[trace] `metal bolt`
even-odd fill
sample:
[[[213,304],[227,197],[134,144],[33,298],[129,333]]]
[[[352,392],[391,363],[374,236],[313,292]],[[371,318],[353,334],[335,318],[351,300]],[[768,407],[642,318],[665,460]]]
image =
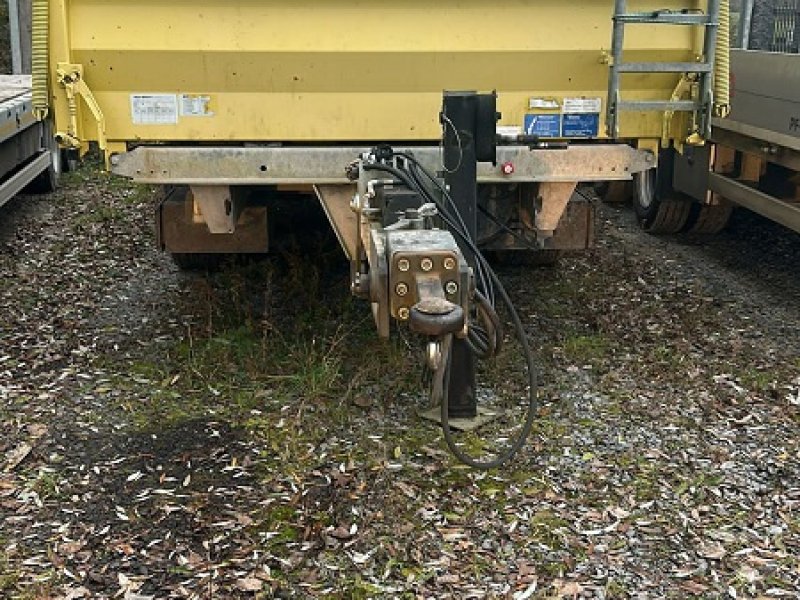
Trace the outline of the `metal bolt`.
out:
[[[408,285],[406,283],[400,282],[402,283],[398,283],[395,289],[397,295],[401,297],[403,297],[407,295],[409,291]]]
[[[402,272],[408,272],[410,269],[410,263],[408,259],[400,259],[397,264],[398,270]]]
[[[459,287],[457,283],[453,281],[446,283],[445,289],[448,295],[454,295],[459,291]]]
[[[409,319],[410,317],[410,312],[409,308],[405,307],[400,307],[397,312],[399,319],[404,321]]]
[[[433,268],[433,263],[432,259],[428,258],[423,258],[421,261],[421,267],[422,271],[427,272],[431,271]]]
[[[456,265],[456,263],[455,259],[447,257],[444,261],[444,268],[447,270],[451,270],[455,269]]]

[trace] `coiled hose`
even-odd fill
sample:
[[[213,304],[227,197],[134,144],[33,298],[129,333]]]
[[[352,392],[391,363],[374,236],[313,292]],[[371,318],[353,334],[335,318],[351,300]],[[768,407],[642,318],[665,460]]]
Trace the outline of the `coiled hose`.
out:
[[[721,0],[720,5],[719,25],[715,53],[714,98],[714,116],[722,118],[728,117],[730,111],[730,0]]]
[[[40,122],[48,117],[49,110],[48,53],[49,21],[49,0],[33,0],[32,8],[32,102],[34,115]]]
[[[427,202],[435,204],[439,210],[439,216],[456,238],[463,242],[474,259],[476,271],[483,273],[486,279],[479,287],[476,301],[486,318],[486,324],[495,323],[483,336],[471,337],[468,342],[477,356],[494,354],[499,351],[502,335],[499,331],[500,322],[491,299],[496,293],[509,312],[514,334],[521,346],[527,372],[527,394],[526,413],[520,430],[511,443],[493,459],[482,461],[470,456],[459,447],[449,422],[449,391],[448,387],[450,363],[445,359],[443,376],[444,386],[441,401],[441,418],[445,441],[453,455],[464,464],[477,469],[486,470],[497,468],[511,461],[525,444],[531,432],[539,407],[537,388],[537,374],[533,355],[523,323],[502,283],[482,254],[464,226],[464,222],[448,190],[410,154],[398,152],[393,155],[410,162],[410,167],[405,169],[381,163],[364,164],[364,170],[386,172],[420,195]],[[431,191],[419,175],[423,176],[441,192],[441,198]]]

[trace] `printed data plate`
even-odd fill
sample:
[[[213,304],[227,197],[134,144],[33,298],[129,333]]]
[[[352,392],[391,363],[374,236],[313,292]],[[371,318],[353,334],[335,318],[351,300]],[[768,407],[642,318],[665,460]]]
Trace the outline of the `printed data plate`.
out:
[[[524,127],[526,135],[531,135],[543,138],[554,137],[561,137],[561,114],[526,114]]]
[[[211,103],[211,97],[207,95],[196,95],[182,94],[180,97],[180,117],[210,117],[215,115],[210,107]]]
[[[178,124],[178,103],[176,94],[135,94],[131,96],[131,113],[133,123],[137,125],[153,125]]]
[[[597,137],[599,129],[599,114],[563,114],[563,127],[562,134],[564,138]]]

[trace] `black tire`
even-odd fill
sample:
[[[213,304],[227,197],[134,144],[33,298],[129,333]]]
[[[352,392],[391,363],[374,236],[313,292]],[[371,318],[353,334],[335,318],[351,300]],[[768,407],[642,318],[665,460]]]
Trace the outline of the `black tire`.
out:
[[[727,226],[733,211],[733,204],[723,201],[719,204],[713,205],[703,205],[695,204],[692,206],[691,213],[687,226],[687,232],[694,234],[712,235],[720,233]]]
[[[42,146],[49,149],[51,158],[50,165],[27,185],[26,191],[35,194],[53,193],[58,187],[61,175],[64,170],[64,154],[52,134],[52,127],[47,120],[42,127]]]
[[[670,189],[666,192],[662,191],[666,186],[658,185],[660,176],[657,169],[652,169],[634,175],[634,186],[633,202],[635,213],[642,228],[649,233],[658,234],[671,234],[681,232],[686,225],[691,211],[692,204],[691,200]]]
[[[595,192],[602,202],[609,204],[620,203],[624,203],[630,201],[633,195],[633,185],[631,181],[607,181],[596,184],[594,187]]]

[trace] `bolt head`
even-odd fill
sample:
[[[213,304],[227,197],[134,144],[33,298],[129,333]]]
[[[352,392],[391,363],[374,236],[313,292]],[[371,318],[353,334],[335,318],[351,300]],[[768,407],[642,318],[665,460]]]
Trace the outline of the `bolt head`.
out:
[[[433,268],[433,263],[432,259],[428,258],[423,258],[420,264],[422,271],[426,272],[430,272]]]
[[[453,258],[446,258],[444,261],[444,268],[447,270],[452,270],[456,268],[456,260]]]
[[[410,263],[408,259],[400,259],[397,264],[398,270],[402,272],[408,272],[410,269]]]
[[[410,317],[410,312],[409,308],[405,307],[402,307],[398,309],[398,318],[401,320],[405,321],[409,319]]]
[[[459,292],[459,287],[457,283],[453,281],[446,283],[445,290],[448,295],[454,295]]]
[[[408,285],[402,282],[397,284],[395,291],[398,296],[403,297],[407,295],[409,291]]]

